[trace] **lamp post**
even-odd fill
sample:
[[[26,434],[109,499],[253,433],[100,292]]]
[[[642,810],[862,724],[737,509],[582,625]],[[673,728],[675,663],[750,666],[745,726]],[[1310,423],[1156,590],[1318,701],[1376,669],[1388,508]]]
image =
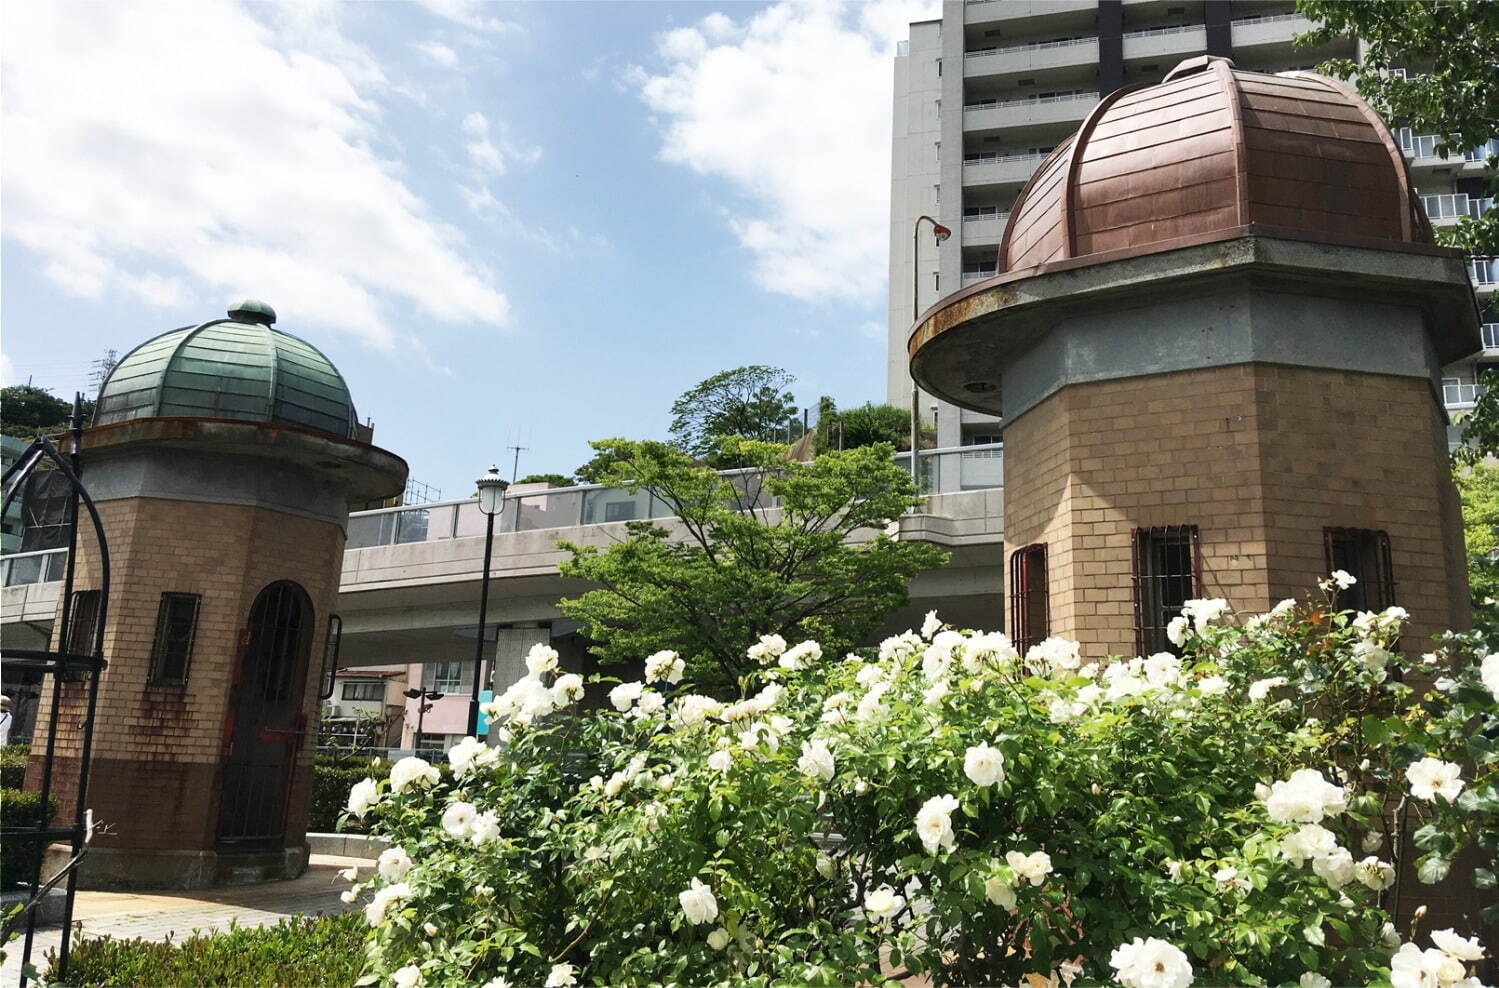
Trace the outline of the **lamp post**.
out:
[[[912,279],[912,308],[913,328],[919,316],[919,232],[923,221],[931,223],[936,245],[940,245],[951,236],[951,230],[929,216],[924,214],[919,216],[913,225]],[[918,457],[919,425],[919,390],[913,381],[911,404],[910,468],[913,484],[919,491]]]
[[[505,503],[504,495],[509,483],[499,475],[497,467],[492,465],[483,477],[477,481],[479,508],[486,517],[486,534],[481,581],[481,591],[473,681],[465,735],[474,736],[477,729],[480,687],[483,665],[486,634],[487,608],[495,517],[503,511]]]
[[[413,751],[419,752],[423,735],[424,715],[432,706],[432,702],[444,698],[444,693],[416,688],[408,688],[402,692],[407,698],[419,700],[418,711],[418,723],[413,740]]]

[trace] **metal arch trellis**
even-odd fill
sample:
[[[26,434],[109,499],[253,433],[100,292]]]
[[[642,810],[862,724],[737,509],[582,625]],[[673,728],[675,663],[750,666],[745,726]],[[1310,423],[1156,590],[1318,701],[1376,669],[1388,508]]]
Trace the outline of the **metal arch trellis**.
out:
[[[61,882],[66,881],[62,940],[54,975],[61,976],[66,970],[77,881],[77,869],[91,835],[91,819],[86,802],[99,681],[104,668],[103,645],[110,594],[110,558],[104,528],[97,508],[81,480],[82,398],[76,395],[70,423],[71,446],[66,458],[51,439],[39,435],[0,479],[5,492],[3,506],[8,509],[30,475],[46,461],[67,481],[72,493],[67,509],[68,547],[61,612],[50,642],[56,647],[42,650],[7,649],[6,662],[51,676],[51,699],[37,815],[29,825],[0,827],[0,840],[25,842],[37,848],[28,878],[28,900],[19,912],[5,918],[3,938],[8,939],[23,923],[25,928],[19,987],[26,985],[39,913],[38,903]],[[81,673],[87,675],[87,715],[83,722],[72,826],[54,827],[47,808],[51,800],[63,682]],[[89,513],[97,541],[100,579],[88,654],[73,653],[74,590],[80,502]],[[69,841],[71,850],[68,862],[45,882],[42,878],[43,848],[52,841]]]

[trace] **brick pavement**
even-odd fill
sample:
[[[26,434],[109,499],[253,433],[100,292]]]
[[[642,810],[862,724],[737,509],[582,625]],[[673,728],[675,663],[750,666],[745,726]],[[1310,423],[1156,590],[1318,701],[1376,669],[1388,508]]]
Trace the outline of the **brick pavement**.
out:
[[[254,885],[191,891],[153,892],[81,892],[76,896],[74,921],[87,937],[141,938],[151,940],[181,939],[195,931],[225,930],[231,922],[242,927],[272,925],[289,916],[339,913],[352,907],[340,901],[340,894],[350,886],[338,873],[347,866],[373,867],[371,860],[313,854],[308,870],[298,879]],[[45,955],[59,946],[62,933],[58,926],[38,930],[32,957],[38,967],[45,967]],[[21,940],[13,941],[0,974],[0,985],[11,986],[18,982]]]

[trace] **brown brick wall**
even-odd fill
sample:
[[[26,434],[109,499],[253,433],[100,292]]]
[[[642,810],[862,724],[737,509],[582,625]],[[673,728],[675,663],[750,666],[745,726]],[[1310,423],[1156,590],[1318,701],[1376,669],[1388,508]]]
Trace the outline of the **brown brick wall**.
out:
[[[1390,535],[1398,601],[1413,613],[1412,644],[1446,627],[1466,627],[1469,619],[1460,516],[1448,471],[1443,422],[1427,382],[1407,378],[1260,364],[1248,364],[1069,386],[1006,426],[1006,550],[1041,541],[1048,545],[1052,633],[1078,638],[1088,655],[1135,653],[1130,535],[1134,527],[1194,524],[1201,530],[1204,595],[1225,597],[1241,611],[1261,611],[1285,595],[1301,598],[1325,573],[1323,526],[1383,529]]]
[[[217,824],[218,791],[225,751],[225,724],[241,634],[256,596],[267,584],[282,579],[298,582],[312,599],[314,631],[302,711],[314,731],[318,713],[317,680],[329,617],[336,600],[344,537],[340,526],[256,507],[141,498],[105,502],[99,506],[111,550],[112,590],[103,654],[110,665],[101,678],[88,803],[98,820],[112,825],[113,835],[101,839],[102,847],[211,848]],[[160,594],[167,591],[199,593],[202,598],[187,684],[181,687],[147,685]],[[59,710],[57,791],[64,816],[72,813],[70,779],[76,777],[85,694],[82,684],[69,684]],[[315,738],[309,738],[299,755],[288,820],[287,844],[302,842]],[[78,589],[98,587],[98,555],[90,526],[80,526]],[[50,691],[44,691],[38,714],[35,752],[42,752],[51,705]],[[28,788],[41,782],[38,756],[28,768]]]

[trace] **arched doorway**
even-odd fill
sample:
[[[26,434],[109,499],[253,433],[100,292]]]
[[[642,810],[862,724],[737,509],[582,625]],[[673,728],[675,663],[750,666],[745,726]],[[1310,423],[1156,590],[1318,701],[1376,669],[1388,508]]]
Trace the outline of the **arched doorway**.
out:
[[[248,616],[226,731],[231,744],[224,769],[218,829],[219,843],[248,849],[279,846],[285,830],[285,813],[293,766],[304,728],[301,711],[313,631],[313,608],[307,592],[293,581],[279,581],[266,586],[257,597]]]

